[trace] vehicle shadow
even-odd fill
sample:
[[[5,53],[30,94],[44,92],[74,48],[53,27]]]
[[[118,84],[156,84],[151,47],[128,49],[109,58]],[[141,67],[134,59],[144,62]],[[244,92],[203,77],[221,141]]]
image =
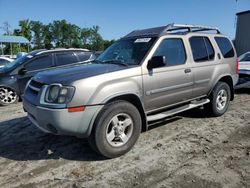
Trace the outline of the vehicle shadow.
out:
[[[35,160],[57,159],[61,158],[69,160],[88,161],[94,161],[104,160],[106,159],[94,152],[89,146],[86,139],[80,139],[75,137],[65,136],[60,136],[49,134],[44,133],[38,129],[38,128],[31,124],[27,117],[23,117],[1,122],[0,123],[0,156],[8,159],[22,161]]]
[[[45,133],[39,130],[38,128],[31,124],[27,117],[23,117],[14,119],[0,122],[0,156],[8,159],[21,161],[34,160],[61,159],[60,158],[69,160],[88,161],[98,161],[107,159],[92,150],[87,142],[87,140],[69,136],[59,136]],[[187,111],[163,120],[153,122],[149,128],[150,131],[158,127],[165,125],[183,118],[183,117],[196,118],[206,118],[206,115],[202,109],[192,109],[194,110]]]
[[[235,90],[235,94],[250,94],[250,88],[243,88]]]
[[[183,113],[178,114],[179,116],[189,118],[214,118],[212,117],[211,116],[211,114],[210,116],[206,110],[205,111],[203,107],[199,107],[201,108],[195,108],[187,111],[181,112]]]

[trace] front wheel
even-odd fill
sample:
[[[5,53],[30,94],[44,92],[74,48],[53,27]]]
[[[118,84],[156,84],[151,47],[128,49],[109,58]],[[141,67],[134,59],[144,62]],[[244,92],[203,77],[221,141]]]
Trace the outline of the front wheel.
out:
[[[98,152],[104,156],[108,158],[114,158],[122,155],[128,152],[133,146],[137,140],[140,134],[141,130],[141,117],[139,112],[135,106],[130,103],[123,101],[119,101],[108,104],[104,108],[98,116],[96,120],[92,134],[89,140],[90,145]]]
[[[1,106],[5,106],[18,102],[19,98],[16,92],[13,90],[9,88],[4,87],[0,87],[0,104]]]
[[[217,117],[223,115],[227,110],[228,109],[231,96],[230,88],[228,84],[224,82],[218,82],[214,88],[211,94],[210,99],[210,103],[205,106],[206,110],[213,116]]]

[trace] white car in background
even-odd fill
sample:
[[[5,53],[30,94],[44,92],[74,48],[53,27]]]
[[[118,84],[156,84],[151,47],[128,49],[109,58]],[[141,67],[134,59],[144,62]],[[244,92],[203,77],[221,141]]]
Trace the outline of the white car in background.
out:
[[[247,52],[240,56],[238,60],[239,60],[239,81],[236,87],[236,89],[239,88],[250,88],[250,52]]]
[[[0,57],[0,68],[4,67],[7,63],[9,63],[13,61],[14,60],[6,57]]]

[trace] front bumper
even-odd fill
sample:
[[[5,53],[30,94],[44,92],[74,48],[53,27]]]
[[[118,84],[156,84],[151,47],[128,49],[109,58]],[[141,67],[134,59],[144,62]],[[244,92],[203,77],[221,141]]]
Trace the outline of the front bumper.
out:
[[[67,109],[54,109],[31,105],[28,101],[24,100],[23,105],[25,110],[28,114],[28,117],[33,124],[43,131],[46,132],[59,135],[70,135],[80,137],[87,137],[91,134],[92,127],[94,120],[102,106],[103,105],[91,106],[87,106],[83,112],[79,112],[69,113]]]

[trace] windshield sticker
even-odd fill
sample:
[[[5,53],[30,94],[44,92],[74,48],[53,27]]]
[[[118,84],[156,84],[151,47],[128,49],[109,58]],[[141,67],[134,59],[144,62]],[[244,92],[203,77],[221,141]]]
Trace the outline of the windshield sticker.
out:
[[[145,43],[150,41],[152,39],[150,38],[139,38],[135,40],[134,43]]]

